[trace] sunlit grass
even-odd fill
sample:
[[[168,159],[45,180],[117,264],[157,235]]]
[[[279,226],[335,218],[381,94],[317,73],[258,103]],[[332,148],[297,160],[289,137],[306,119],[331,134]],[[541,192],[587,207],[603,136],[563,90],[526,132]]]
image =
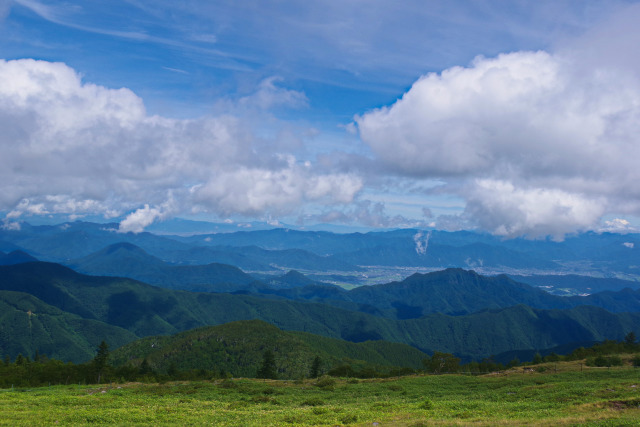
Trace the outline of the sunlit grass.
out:
[[[416,376],[385,380],[348,380],[326,381],[323,388],[311,380],[293,382],[238,379],[206,382],[175,382],[163,384],[116,384],[99,387],[81,386],[59,386],[0,392],[0,423],[4,425],[81,424],[115,424],[256,425],[398,425],[402,426],[439,425],[568,425],[582,424],[633,425],[640,417],[640,371],[629,368],[606,369],[580,368],[579,362],[548,364],[544,373],[519,368],[499,374],[480,376],[446,375],[436,376]]]

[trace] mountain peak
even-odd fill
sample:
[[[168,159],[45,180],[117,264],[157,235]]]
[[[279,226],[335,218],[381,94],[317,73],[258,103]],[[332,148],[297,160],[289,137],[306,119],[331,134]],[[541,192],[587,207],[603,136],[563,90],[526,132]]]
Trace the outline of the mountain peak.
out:
[[[104,250],[104,254],[111,254],[117,251],[122,250],[147,254],[142,248],[131,243],[127,242],[120,242],[107,246]]]

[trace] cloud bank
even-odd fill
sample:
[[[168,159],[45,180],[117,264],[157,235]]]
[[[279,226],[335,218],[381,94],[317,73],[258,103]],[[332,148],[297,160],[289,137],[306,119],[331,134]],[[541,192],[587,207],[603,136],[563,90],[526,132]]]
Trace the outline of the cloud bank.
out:
[[[565,233],[596,227],[604,214],[640,215],[640,168],[636,167],[640,154],[640,84],[634,71],[610,62],[586,68],[579,58],[539,51],[506,53],[493,58],[478,57],[467,67],[456,67],[421,77],[403,97],[391,106],[374,110],[356,118],[360,134],[387,170],[400,175],[424,178],[440,178],[446,182],[445,187],[464,198],[467,203],[463,217],[475,224],[496,234],[510,237],[522,235],[533,237],[552,235],[559,238]]]
[[[236,115],[222,115],[189,120],[180,120],[148,115],[141,99],[129,89],[111,89],[85,82],[77,72],[64,64],[26,59],[0,62],[0,150],[0,178],[4,184],[0,196],[0,210],[10,211],[6,219],[15,220],[26,214],[63,213],[77,215],[101,213],[113,217],[133,211],[121,224],[121,231],[140,231],[154,220],[182,213],[207,212],[219,214],[262,215],[294,212],[307,202],[339,205],[350,203],[363,186],[361,178],[351,173],[323,172],[310,162],[296,158],[292,152],[279,152],[277,141],[257,134],[249,122]],[[242,99],[242,107],[257,109],[283,103],[305,105],[306,99],[302,93],[278,89],[273,80],[266,80],[254,96]]]

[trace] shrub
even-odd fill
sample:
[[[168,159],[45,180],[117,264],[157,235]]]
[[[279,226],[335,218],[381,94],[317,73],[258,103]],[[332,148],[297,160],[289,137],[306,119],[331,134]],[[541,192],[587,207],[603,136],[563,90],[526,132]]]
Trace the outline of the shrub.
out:
[[[315,383],[314,385],[321,388],[331,388],[335,385],[336,381],[332,378],[327,375],[324,375],[318,379]]]
[[[301,406],[319,406],[324,405],[324,401],[318,398],[311,398],[301,402]]]
[[[346,415],[345,415],[340,418],[341,422],[345,424],[349,424],[354,423],[358,421],[358,419],[357,415],[353,414],[348,414]]]
[[[419,406],[423,409],[429,410],[433,409],[433,404],[429,399],[425,399],[423,403]]]
[[[586,362],[587,366],[604,367],[618,366],[622,366],[622,361],[620,357],[616,355],[607,357],[607,356],[600,355],[595,358],[588,358]]]
[[[221,387],[227,389],[238,388],[238,386],[233,380],[229,379],[225,379],[218,385]]]

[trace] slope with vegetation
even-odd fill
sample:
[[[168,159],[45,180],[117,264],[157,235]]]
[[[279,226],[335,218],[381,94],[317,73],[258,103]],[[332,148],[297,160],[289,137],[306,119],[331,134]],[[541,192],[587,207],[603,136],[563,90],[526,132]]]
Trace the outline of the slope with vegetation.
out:
[[[516,282],[505,275],[490,277],[480,275],[474,272],[460,269],[447,269],[440,271],[424,274],[417,273],[399,282],[359,287],[348,291],[336,287],[332,288],[315,285],[282,290],[262,289],[262,293],[276,295],[291,299],[313,301],[398,319],[407,319],[418,318],[433,313],[457,315],[472,313],[487,309],[507,308],[519,304],[524,304],[534,308],[547,309],[566,309],[584,305],[600,307],[612,312],[640,311],[640,290],[623,289],[617,292],[605,292],[588,296],[560,297],[523,283]]]
[[[627,367],[610,369],[586,368],[581,373],[579,365],[559,363],[543,372],[516,370],[500,375],[475,376],[449,375],[416,376],[379,380],[327,379],[287,382],[243,379],[152,384],[129,383],[99,386],[55,386],[29,390],[1,391],[0,408],[5,423],[14,425],[107,423],[119,425],[148,424],[280,426],[287,425],[394,425],[418,426],[429,425],[636,425],[639,416],[637,382],[637,372]]]
[[[152,336],[130,343],[114,351],[112,357],[114,365],[131,364],[138,367],[145,359],[154,372],[166,373],[171,370],[187,371],[201,369],[243,377],[255,377],[266,351],[273,352],[276,376],[280,378],[303,378],[309,375],[314,360],[317,356],[321,362],[320,371],[326,371],[340,364],[350,364],[361,368],[368,367],[376,372],[398,367],[419,368],[426,354],[407,345],[380,341],[371,341],[364,343],[354,343],[307,333],[284,331],[259,319],[233,322],[222,325],[199,328],[170,336]]]
[[[407,344],[426,352],[438,350],[456,354],[466,359],[479,358],[512,350],[543,349],[573,342],[600,341],[606,339],[620,339],[630,331],[640,332],[640,313],[612,313],[600,308],[585,306],[562,310],[532,309],[523,305],[483,311],[462,316],[431,314],[418,318],[400,320],[313,302],[261,298],[253,295],[198,293],[161,289],[132,280],[106,277],[85,276],[57,264],[45,263],[26,263],[12,266],[0,266],[0,289],[28,294],[51,306],[80,317],[125,329],[139,337],[162,334],[172,334],[202,326],[215,325],[238,320],[261,319],[285,330],[296,330],[356,342],[371,340],[384,340]],[[15,333],[5,339],[19,342],[26,339],[24,334]],[[38,342],[33,342],[28,348],[38,348]]]

